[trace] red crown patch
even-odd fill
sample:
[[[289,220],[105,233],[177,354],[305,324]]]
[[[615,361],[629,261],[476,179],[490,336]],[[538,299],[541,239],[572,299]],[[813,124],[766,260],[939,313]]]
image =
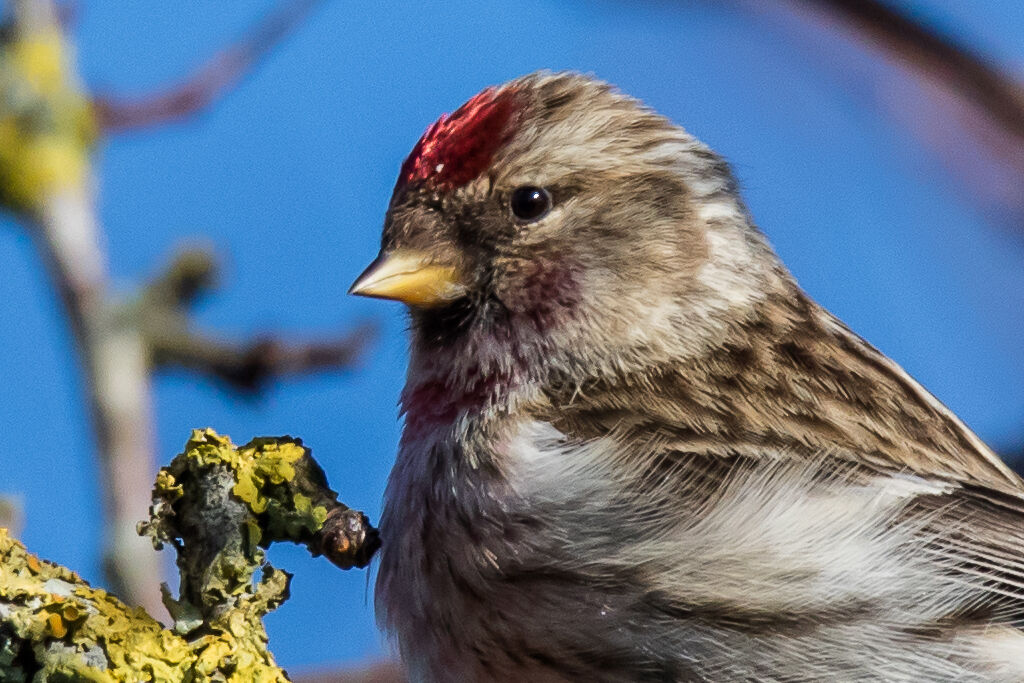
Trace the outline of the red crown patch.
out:
[[[451,114],[443,115],[427,129],[402,165],[396,189],[420,180],[440,189],[452,189],[463,186],[481,174],[489,165],[495,154],[514,134],[514,118],[521,105],[515,91],[508,88],[498,89],[491,87],[482,91]]]

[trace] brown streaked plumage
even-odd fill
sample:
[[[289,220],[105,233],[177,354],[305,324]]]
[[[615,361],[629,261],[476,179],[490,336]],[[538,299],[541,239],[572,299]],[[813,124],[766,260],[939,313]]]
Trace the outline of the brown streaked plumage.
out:
[[[1021,491],[1020,478],[951,413],[898,366],[809,299],[796,286],[769,296],[703,357],[690,362],[671,362],[643,368],[638,374],[618,377],[610,384],[551,386],[549,404],[536,415],[564,431],[600,435],[621,422],[623,409],[644,405],[642,431],[660,431],[679,451],[699,451],[727,457],[733,455],[755,456],[766,448],[782,450],[804,458],[825,452],[856,452],[859,461],[879,471],[903,470],[923,475],[936,475],[1007,491]]]
[[[411,305],[412,343],[408,380],[401,397],[406,426],[386,495],[377,601],[382,624],[395,636],[411,678],[437,681],[1024,680],[1024,485],[972,432],[906,373],[805,295],[753,225],[726,164],[686,132],[605,84],[579,75],[539,73],[488,89],[429,129],[406,161],[388,211],[380,256],[353,287],[354,293],[398,299]]]

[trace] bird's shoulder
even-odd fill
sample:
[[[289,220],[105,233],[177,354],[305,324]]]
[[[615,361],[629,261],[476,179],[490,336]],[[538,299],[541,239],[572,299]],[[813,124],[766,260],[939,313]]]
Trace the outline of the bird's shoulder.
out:
[[[906,371],[822,308],[807,301],[801,308],[788,301],[776,311],[741,322],[718,343],[700,355],[654,363],[634,371],[582,382],[552,382],[536,413],[572,440],[584,440],[628,429],[640,441],[650,440],[670,451],[733,457],[838,458],[885,473],[907,473],[997,490],[1012,495],[1024,495],[1024,483],[978,436]]]

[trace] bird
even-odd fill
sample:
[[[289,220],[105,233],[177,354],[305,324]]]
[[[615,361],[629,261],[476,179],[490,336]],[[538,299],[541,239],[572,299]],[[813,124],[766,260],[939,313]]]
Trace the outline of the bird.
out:
[[[381,626],[393,639],[411,681],[1024,681],[1024,482],[961,421],[905,371],[804,293],[755,224],[727,162],[681,127],[614,87],[586,74],[543,71],[487,88],[428,127],[402,165],[385,218],[379,255],[355,282],[349,293],[404,302],[408,312],[411,354],[399,404],[404,423],[380,518],[382,542],[374,597]]]

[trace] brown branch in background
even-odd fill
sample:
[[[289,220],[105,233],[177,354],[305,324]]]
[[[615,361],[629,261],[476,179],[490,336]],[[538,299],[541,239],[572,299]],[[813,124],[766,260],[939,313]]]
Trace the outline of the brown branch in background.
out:
[[[837,36],[850,38],[854,47],[868,48],[887,59],[893,75],[902,73],[906,79],[898,87],[878,79],[881,103],[951,170],[955,179],[966,186],[976,200],[1020,236],[1024,214],[1024,86],[972,50],[915,19],[912,15],[880,0],[777,0],[771,3],[740,1],[744,6],[758,13],[783,13],[791,19],[810,20],[813,29],[822,34],[814,41],[816,50],[831,50]]]
[[[154,362],[157,367],[180,367],[219,379],[237,391],[249,394],[258,392],[274,381],[290,376],[349,369],[373,336],[373,327],[365,326],[342,336],[337,341],[294,343],[267,337],[245,344],[227,342],[213,337],[194,334],[178,334],[176,330],[150,339],[153,344]]]
[[[806,4],[829,12],[849,23],[863,36],[894,57],[939,79],[982,108],[1009,132],[1024,139],[1024,91],[1021,86],[969,48],[916,21],[905,13],[877,0],[799,0]]]
[[[155,368],[180,367],[219,379],[235,390],[246,393],[258,392],[273,381],[285,377],[334,370],[346,370],[354,366],[375,335],[375,326],[365,323],[333,340],[306,342],[287,341],[267,335],[250,342],[233,342],[194,329],[188,308],[213,288],[216,277],[214,255],[202,249],[190,249],[179,254],[167,269],[147,289],[137,307],[141,328],[147,340]]]
[[[193,116],[230,90],[273,48],[294,28],[299,25],[321,0],[292,0],[285,3],[252,28],[240,41],[216,54],[185,81],[164,90],[135,98],[126,98],[106,95],[93,98],[98,121],[104,131],[115,132],[158,125]]]

